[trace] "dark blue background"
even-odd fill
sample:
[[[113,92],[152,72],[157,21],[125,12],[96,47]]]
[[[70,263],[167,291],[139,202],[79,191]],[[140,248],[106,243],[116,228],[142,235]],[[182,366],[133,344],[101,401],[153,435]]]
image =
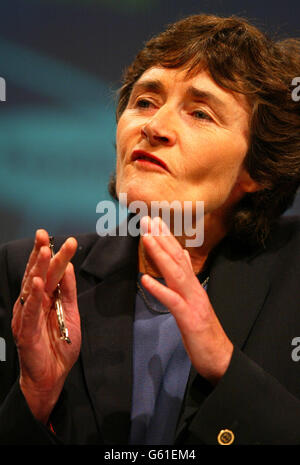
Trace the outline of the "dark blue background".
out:
[[[97,218],[96,206],[99,201],[108,199],[107,182],[115,163],[114,139],[115,129],[115,92],[120,83],[120,77],[125,66],[130,62],[146,40],[159,31],[168,23],[190,14],[205,12],[223,15],[237,14],[247,17],[264,30],[277,37],[300,36],[300,0],[254,2],[250,1],[138,0],[2,0],[0,8],[0,76],[6,79],[6,102],[0,102],[0,159],[1,163],[0,180],[0,242],[33,235],[38,227],[46,228],[52,234],[95,231]],[[298,198],[291,212],[300,212],[300,203]]]

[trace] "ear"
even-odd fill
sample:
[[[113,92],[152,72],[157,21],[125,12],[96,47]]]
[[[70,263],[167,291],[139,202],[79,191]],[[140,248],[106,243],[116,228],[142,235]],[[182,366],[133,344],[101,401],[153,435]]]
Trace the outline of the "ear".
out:
[[[237,185],[239,186],[240,190],[244,192],[245,193],[251,193],[256,192],[263,189],[263,186],[261,185],[257,182],[252,179],[250,175],[246,170],[244,167],[241,171],[237,181]]]

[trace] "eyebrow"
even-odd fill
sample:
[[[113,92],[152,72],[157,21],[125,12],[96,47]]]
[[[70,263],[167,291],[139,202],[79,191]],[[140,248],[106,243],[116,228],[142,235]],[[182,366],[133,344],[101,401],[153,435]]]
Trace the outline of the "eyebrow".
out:
[[[220,107],[218,108],[223,109],[227,108],[226,104],[218,97],[213,93],[208,91],[203,90],[196,88],[193,86],[189,86],[186,93],[191,97],[194,99],[205,100],[215,106]]]
[[[217,112],[219,116],[222,120],[226,120],[226,111],[228,108],[224,101],[223,101],[217,96],[213,93],[205,90],[199,89],[193,86],[189,86],[184,94],[195,100],[200,100],[206,102],[218,110]],[[162,93],[167,93],[163,84],[160,80],[143,80],[141,81],[137,81],[133,86],[131,94],[142,91],[152,92],[157,94]]]
[[[132,95],[134,92],[141,91],[148,91],[156,93],[160,93],[165,91],[165,89],[161,81],[159,80],[145,80],[141,81],[137,81],[134,85],[132,89]]]

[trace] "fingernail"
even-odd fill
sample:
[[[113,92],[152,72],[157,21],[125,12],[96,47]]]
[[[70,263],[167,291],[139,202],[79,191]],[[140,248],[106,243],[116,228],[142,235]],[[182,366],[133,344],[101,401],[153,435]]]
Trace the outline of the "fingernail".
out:
[[[154,217],[156,218],[151,219],[151,235],[154,236],[159,236],[160,234],[160,221],[159,217]]]
[[[145,217],[142,217],[140,221],[140,226],[141,234],[144,235],[148,235],[149,223],[149,219],[146,215]]]
[[[161,221],[161,227],[163,235],[169,235],[171,234],[169,229],[165,222],[163,221]]]

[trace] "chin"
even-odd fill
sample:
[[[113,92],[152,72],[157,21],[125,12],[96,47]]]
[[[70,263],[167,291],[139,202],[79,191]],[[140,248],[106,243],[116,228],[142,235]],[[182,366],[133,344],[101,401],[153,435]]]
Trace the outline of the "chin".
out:
[[[144,185],[144,187],[141,182],[137,182],[123,183],[121,182],[119,186],[117,184],[117,194],[120,201],[120,194],[126,194],[127,198],[127,208],[130,203],[137,201],[142,201],[149,206],[153,197],[153,189]]]

